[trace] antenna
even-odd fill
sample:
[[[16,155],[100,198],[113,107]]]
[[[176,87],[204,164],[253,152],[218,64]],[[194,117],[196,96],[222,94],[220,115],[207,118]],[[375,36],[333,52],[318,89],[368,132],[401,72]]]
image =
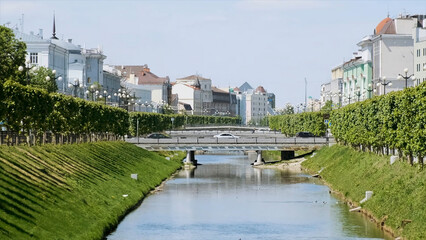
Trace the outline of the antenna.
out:
[[[22,14],[20,19],[19,19],[21,30],[19,31],[24,32],[24,14]]]

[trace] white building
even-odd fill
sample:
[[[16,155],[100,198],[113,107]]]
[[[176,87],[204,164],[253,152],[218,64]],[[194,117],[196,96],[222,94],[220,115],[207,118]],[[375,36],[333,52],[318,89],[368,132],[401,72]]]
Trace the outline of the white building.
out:
[[[404,69],[407,68],[409,73],[413,73],[413,49],[414,43],[412,34],[417,22],[417,18],[410,16],[401,16],[395,19],[386,18],[379,23],[375,29],[375,34],[371,40],[373,44],[373,83],[377,86],[376,91],[376,95],[382,95],[386,92],[401,90],[405,87],[405,81],[397,80],[398,74],[404,74]],[[408,86],[412,86],[413,82],[410,80]],[[383,85],[383,84],[393,83],[388,85]]]
[[[26,59],[29,60],[31,65],[36,66],[40,66],[48,68],[56,71],[58,76],[62,76],[63,80],[61,82],[57,81],[58,89],[61,92],[65,92],[66,90],[69,78],[69,51],[65,48],[61,46],[56,44],[58,40],[54,39],[45,39],[43,36],[43,32],[41,28],[36,36],[32,31],[30,34],[22,33],[16,29],[12,29],[14,34],[17,39],[26,43],[27,49],[27,54]]]
[[[268,98],[266,90],[261,86],[257,87],[255,90],[246,82],[238,88],[237,87],[233,89],[236,94],[237,102],[237,114],[241,117],[242,123],[247,125],[249,124],[258,125],[264,117],[265,118],[268,114],[268,107],[270,107],[268,103]],[[244,91],[240,90],[244,88]]]
[[[172,86],[172,94],[177,94],[178,96],[179,104],[181,105],[180,108],[185,110],[186,112],[191,111],[190,113],[193,115],[202,115],[204,114],[202,106],[202,91],[200,88],[200,86],[195,83],[194,85],[191,85],[187,83],[181,83],[175,82]],[[189,105],[190,107],[187,106]]]
[[[414,84],[417,85],[421,83],[426,81],[426,20],[425,16],[419,16],[416,28],[414,28],[413,38],[414,40],[414,72],[415,80]]]
[[[164,77],[160,77],[151,72],[149,67],[146,65],[127,65],[125,66],[115,66],[116,69],[120,71],[125,79],[125,84],[129,89],[133,89],[139,92],[139,96],[141,100],[145,103],[147,102],[151,104],[158,105],[166,104],[171,105],[171,87],[170,80],[168,76]]]
[[[106,57],[99,48],[95,49],[84,49],[79,45],[72,44],[72,38],[66,41],[60,40],[56,37],[55,22],[51,38],[44,38],[42,28],[36,36],[32,31],[30,34],[23,33],[14,28],[13,31],[17,39],[26,43],[27,47],[27,60],[30,60],[31,65],[44,67],[57,71],[56,75],[62,77],[62,81],[57,81],[58,91],[65,94],[72,94],[77,89],[77,96],[83,98],[87,97],[85,93],[88,88],[96,81],[105,88],[110,88],[103,83],[103,61]],[[74,84],[75,86],[82,85],[82,88],[68,87],[68,84]]]

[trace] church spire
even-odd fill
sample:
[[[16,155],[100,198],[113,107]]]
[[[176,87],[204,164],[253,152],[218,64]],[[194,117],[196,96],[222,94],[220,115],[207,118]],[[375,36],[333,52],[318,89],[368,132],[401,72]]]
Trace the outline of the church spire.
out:
[[[57,41],[58,37],[57,39],[56,34],[55,19],[55,13],[53,16],[53,31],[51,39],[56,39]]]

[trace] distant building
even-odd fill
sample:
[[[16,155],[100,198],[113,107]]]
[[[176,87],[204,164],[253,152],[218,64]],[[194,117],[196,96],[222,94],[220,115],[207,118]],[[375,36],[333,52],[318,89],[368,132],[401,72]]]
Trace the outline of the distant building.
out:
[[[407,68],[409,73],[413,73],[413,57],[414,59],[413,50],[414,45],[413,36],[413,29],[417,24],[417,16],[411,16],[407,15],[392,19],[388,17],[382,20],[375,29],[375,33],[371,40],[373,44],[373,82],[376,87],[376,95],[382,95],[391,91],[395,91],[403,89],[405,86],[405,81],[397,80],[398,74],[404,74],[403,70]],[[412,86],[414,82],[410,81],[408,86]],[[381,83],[393,83],[386,86]],[[382,81],[385,77],[386,82]]]
[[[115,68],[121,72],[123,77],[125,80],[124,84],[130,89],[138,92],[139,98],[143,103],[147,103],[155,105],[162,105],[167,104],[171,106],[172,102],[171,94],[172,94],[171,88],[172,88],[169,77],[160,77],[151,72],[150,68],[146,65],[125,65],[121,66],[115,66]]]
[[[33,66],[41,66],[57,71],[56,75],[62,77],[62,81],[57,81],[58,91],[65,94],[73,94],[75,87],[69,88],[67,84],[82,85],[82,88],[77,88],[77,96],[81,98],[87,98],[86,90],[94,83],[98,82],[104,89],[111,88],[103,83],[103,61],[106,57],[99,48],[95,49],[85,49],[78,45],[73,44],[72,39],[65,40],[59,40],[56,35],[55,21],[53,24],[53,32],[51,38],[44,38],[42,29],[41,28],[36,36],[32,31],[30,34],[22,33],[16,29],[12,29],[17,39],[26,43],[27,47],[27,58]]]
[[[418,19],[416,26],[414,30],[413,38],[414,40],[414,73],[415,79],[414,84],[417,85],[421,83],[426,81],[426,20],[425,16],[419,16]]]
[[[241,117],[242,123],[247,125],[250,124],[256,125],[260,124],[261,120],[268,115],[268,109],[269,105],[267,93],[265,89],[261,86],[254,89],[246,82],[238,88],[237,87],[232,90],[236,93],[237,103],[237,114]],[[245,91],[240,90],[245,88]]]

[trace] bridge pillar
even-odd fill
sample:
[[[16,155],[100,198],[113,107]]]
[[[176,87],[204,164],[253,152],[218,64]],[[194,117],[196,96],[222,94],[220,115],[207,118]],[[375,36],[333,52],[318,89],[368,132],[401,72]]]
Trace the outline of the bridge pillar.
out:
[[[285,151],[281,151],[281,160],[289,160],[294,158],[295,156],[295,152],[293,151],[283,150]]]
[[[184,162],[185,166],[185,167],[190,166],[195,166],[197,165],[197,161],[195,159],[195,152],[194,150],[190,150],[188,151],[187,152],[187,156]]]
[[[264,164],[264,160],[262,158],[262,151],[260,150],[255,151],[257,152],[257,156],[256,161],[252,164],[255,166],[259,165],[263,165]]]

